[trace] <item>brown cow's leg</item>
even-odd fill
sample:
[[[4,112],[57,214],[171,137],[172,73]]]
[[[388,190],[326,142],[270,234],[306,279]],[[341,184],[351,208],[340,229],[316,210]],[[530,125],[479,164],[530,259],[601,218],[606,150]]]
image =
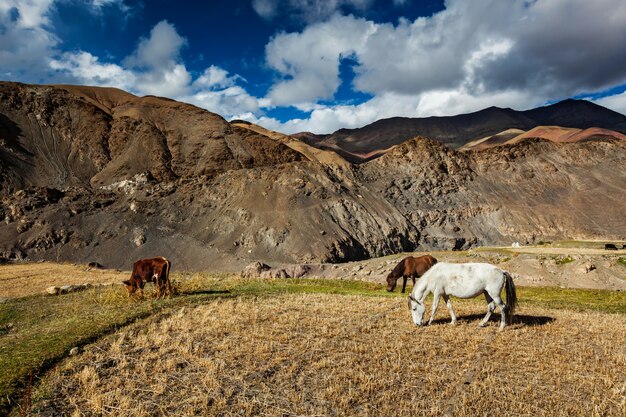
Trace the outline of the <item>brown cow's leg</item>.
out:
[[[403,284],[402,291],[400,292],[405,293],[406,286],[408,277],[404,276],[402,277],[403,279]]]
[[[163,266],[158,278],[159,284],[159,289],[160,297],[164,299],[166,297],[167,293],[167,284],[166,271],[167,265]]]
[[[171,262],[168,260],[166,264],[166,274],[165,272],[166,288],[167,296],[171,298],[172,293],[172,289],[170,277],[169,276],[171,268]]]
[[[171,281],[170,281],[169,277],[167,277],[166,282],[166,292],[168,297],[170,297],[172,293]]]
[[[156,292],[156,298],[158,299],[162,297],[162,285],[160,277],[160,272],[158,275],[156,274],[153,276],[155,284]]]

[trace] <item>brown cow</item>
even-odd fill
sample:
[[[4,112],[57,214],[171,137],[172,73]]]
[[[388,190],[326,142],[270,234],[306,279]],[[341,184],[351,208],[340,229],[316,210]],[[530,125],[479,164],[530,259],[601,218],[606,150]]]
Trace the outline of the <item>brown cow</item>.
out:
[[[140,298],[143,298],[143,289],[145,284],[149,282],[154,282],[156,287],[156,297],[159,298],[171,295],[172,291],[169,275],[171,268],[171,262],[163,257],[154,257],[156,258],[143,259],[137,260],[134,264],[130,279],[122,282],[125,284],[130,297],[137,290]]]
[[[415,286],[416,278],[420,277],[432,266],[438,262],[434,257],[427,255],[423,256],[415,257],[410,256],[402,259],[387,277],[386,279],[387,283],[387,291],[391,292],[395,289],[398,277],[403,277],[403,282],[402,293],[405,292],[407,280],[410,277],[412,281]]]

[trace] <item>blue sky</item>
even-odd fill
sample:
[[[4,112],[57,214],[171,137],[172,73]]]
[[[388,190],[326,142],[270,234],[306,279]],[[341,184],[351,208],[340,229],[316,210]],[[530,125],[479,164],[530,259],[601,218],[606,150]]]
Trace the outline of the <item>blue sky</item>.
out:
[[[199,2],[160,0],[0,0],[0,79],[36,83],[68,83],[119,87],[138,95],[154,94],[192,103],[230,119],[242,118],[285,133],[304,131],[327,133],[343,127],[360,127],[381,118],[396,116],[416,117],[456,114],[496,106],[526,109],[571,97],[586,98],[626,114],[626,2],[622,0],[381,0],[214,0]]]

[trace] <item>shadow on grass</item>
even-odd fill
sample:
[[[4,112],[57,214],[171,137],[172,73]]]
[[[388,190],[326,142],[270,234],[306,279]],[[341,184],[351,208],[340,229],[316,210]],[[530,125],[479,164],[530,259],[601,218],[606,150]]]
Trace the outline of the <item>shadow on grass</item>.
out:
[[[556,319],[552,317],[546,316],[515,315],[514,315],[512,319],[511,325],[522,325],[530,327],[542,326],[555,321]],[[457,316],[457,321],[461,323],[468,323],[482,320],[485,314],[472,314],[470,315]],[[433,324],[446,324],[450,323],[450,317],[446,318],[442,318],[433,320]],[[490,319],[490,322],[499,322],[501,317],[499,313],[493,313]]]
[[[544,316],[515,315],[514,315],[512,319],[512,324],[522,324],[529,327],[542,326],[555,321],[556,320],[554,317]]]
[[[180,296],[183,295],[226,295],[231,294],[233,293],[229,290],[204,290],[198,289],[200,290],[187,290],[176,293],[176,295]]]

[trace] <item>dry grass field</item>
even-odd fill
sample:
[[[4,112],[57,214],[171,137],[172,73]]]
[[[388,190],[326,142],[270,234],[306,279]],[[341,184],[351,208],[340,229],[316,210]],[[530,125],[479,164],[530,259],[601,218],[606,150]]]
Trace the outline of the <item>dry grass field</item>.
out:
[[[482,303],[456,301],[455,306],[461,321],[456,327],[448,325],[447,311],[441,310],[437,324],[417,329],[411,322],[403,297],[320,294],[283,294],[219,298],[203,304],[173,308],[136,323],[85,347],[84,352],[68,359],[49,373],[33,397],[32,415],[113,415],[136,416],[184,415],[299,415],[352,416],[356,415],[553,416],[622,416],[626,405],[626,321],[623,314],[585,313],[525,306],[522,302],[515,324],[499,333],[495,322],[486,329],[475,328],[484,307]]]
[[[44,292],[46,288],[57,285],[92,284],[99,284],[118,283],[128,278],[128,273],[111,270],[104,270],[90,269],[86,265],[68,264],[60,264],[45,262],[36,264],[24,263],[9,264],[0,266],[0,298],[8,298],[21,297]]]
[[[487,329],[475,329],[485,307],[483,300],[454,300],[461,324],[449,327],[447,310],[441,306],[436,326],[418,329],[411,324],[404,294],[385,292],[381,284],[350,279],[304,279],[248,280],[222,274],[175,272],[172,276],[179,295],[167,300],[154,300],[150,285],[143,303],[129,298],[121,284],[58,296],[41,295],[45,288],[53,285],[116,282],[127,277],[128,272],[90,270],[80,265],[40,263],[0,265],[0,414],[53,416],[60,415],[488,415],[623,415],[626,395],[626,314],[626,292],[518,286],[520,309],[517,321],[500,334],[495,322]],[[80,346],[79,355],[68,356],[74,346]]]

